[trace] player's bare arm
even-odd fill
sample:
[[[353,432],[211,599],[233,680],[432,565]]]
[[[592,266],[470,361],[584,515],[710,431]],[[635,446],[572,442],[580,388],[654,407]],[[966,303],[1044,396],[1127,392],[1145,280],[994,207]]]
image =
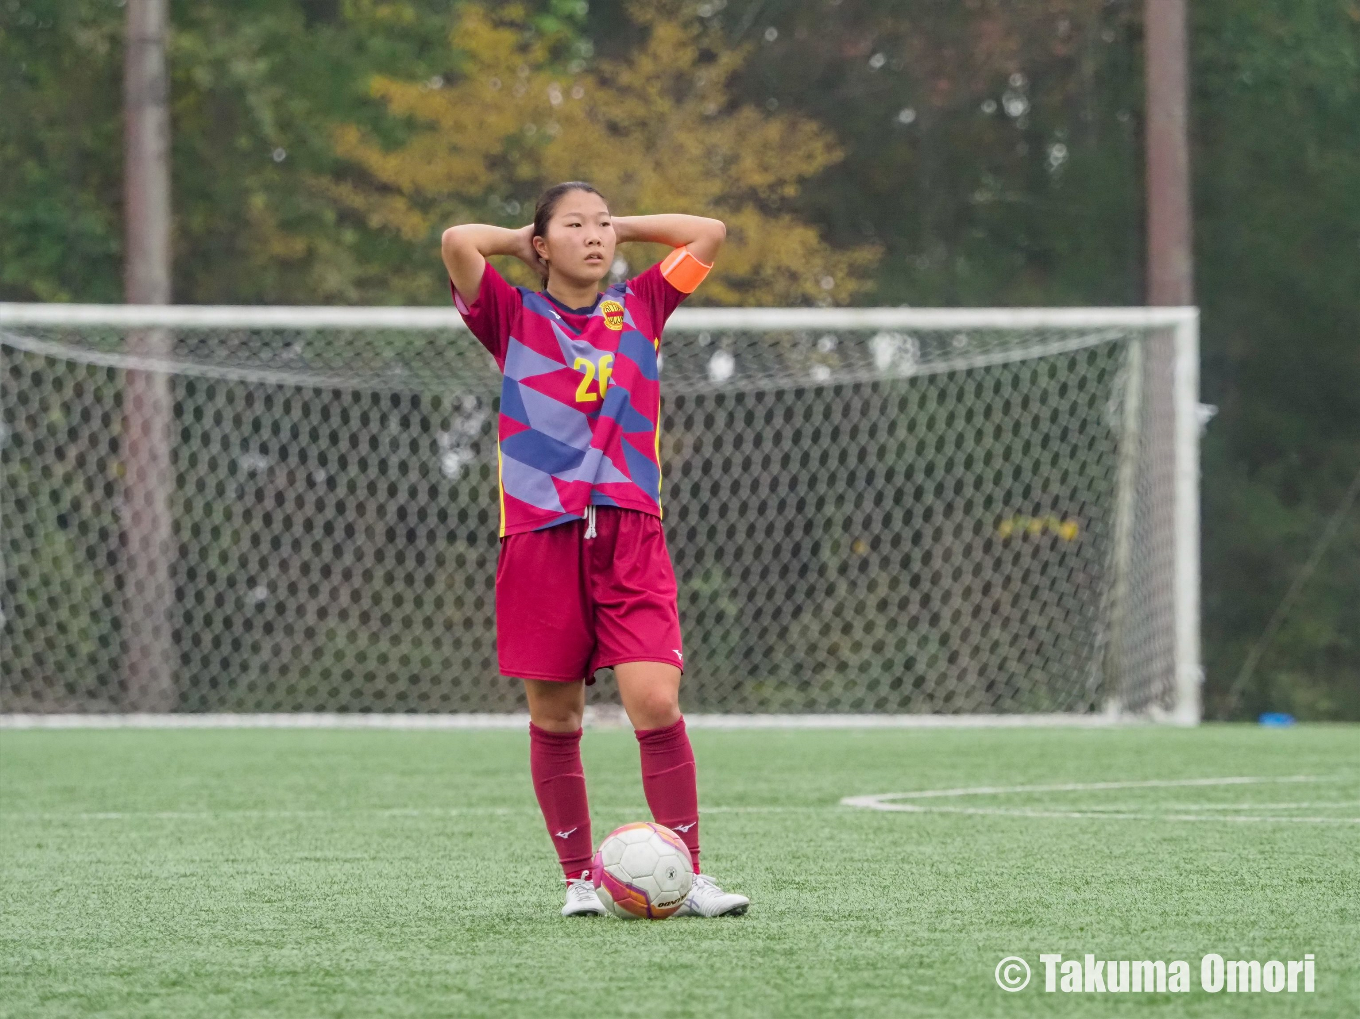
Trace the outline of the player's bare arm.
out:
[[[478,295],[487,257],[498,255],[517,256],[543,277],[547,270],[532,244],[533,224],[514,229],[484,224],[464,224],[451,227],[444,231],[441,242],[441,254],[451,281],[465,302],[474,304]]]
[[[613,225],[618,244],[636,241],[666,244],[673,248],[686,247],[692,255],[703,263],[712,264],[726,237],[726,226],[720,219],[680,214],[659,214],[654,215],[619,217],[613,218]]]

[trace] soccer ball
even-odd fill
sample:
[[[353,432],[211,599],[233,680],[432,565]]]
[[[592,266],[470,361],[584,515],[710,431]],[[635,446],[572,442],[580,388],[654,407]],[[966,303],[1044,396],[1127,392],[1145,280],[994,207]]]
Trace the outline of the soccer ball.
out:
[[[681,838],[669,828],[652,822],[637,822],[619,827],[603,840],[593,859],[592,880],[599,899],[609,913],[623,919],[664,919],[678,910],[690,892],[693,881],[693,867],[691,854]]]

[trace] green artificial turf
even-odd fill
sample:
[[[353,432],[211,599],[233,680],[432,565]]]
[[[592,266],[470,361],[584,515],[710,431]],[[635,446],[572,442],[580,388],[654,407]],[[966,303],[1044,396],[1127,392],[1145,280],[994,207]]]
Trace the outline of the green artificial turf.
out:
[[[527,776],[527,735],[517,732],[296,731],[3,731],[0,742],[0,1015],[145,1017],[624,1016],[1360,1016],[1360,825],[1336,821],[1360,817],[1360,729],[1208,727],[1197,730],[697,731],[705,870],[754,901],[745,918],[638,923],[560,918],[561,884]],[[1044,994],[1039,953],[1190,961],[1193,991],[1187,994]],[[646,817],[631,733],[594,729],[583,741],[597,838],[618,824]],[[839,805],[845,795],[968,787],[1225,777],[1308,777],[1299,782],[944,796],[908,801],[925,807],[1026,813],[884,813]],[[1316,993],[1215,995],[1199,990],[1199,959],[1207,952],[1260,961],[1316,955]],[[1014,953],[1036,970],[1026,990],[1006,994],[993,981],[997,962]]]

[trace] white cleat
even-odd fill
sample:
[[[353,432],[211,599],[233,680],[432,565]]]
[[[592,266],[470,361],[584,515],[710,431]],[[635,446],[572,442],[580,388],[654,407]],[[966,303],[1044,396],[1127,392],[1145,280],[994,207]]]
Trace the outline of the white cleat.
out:
[[[579,878],[567,879],[566,901],[561,911],[563,917],[606,915],[606,911],[595,892],[589,870],[585,870]]]
[[[738,916],[746,913],[750,904],[749,898],[743,895],[723,892],[709,876],[704,874],[696,874],[689,894],[682,906],[672,915],[676,917],[697,916],[709,917]]]

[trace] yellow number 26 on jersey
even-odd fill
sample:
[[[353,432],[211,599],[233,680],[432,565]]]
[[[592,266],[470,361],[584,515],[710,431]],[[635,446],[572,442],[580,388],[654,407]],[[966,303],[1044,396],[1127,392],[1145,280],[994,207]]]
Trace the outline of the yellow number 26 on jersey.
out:
[[[597,365],[584,356],[578,356],[573,363],[573,369],[585,372],[575,394],[576,403],[599,401],[605,394],[612,372],[611,366],[614,359],[613,354],[604,354],[599,357],[598,370],[598,394],[589,391],[591,384],[596,379]]]

